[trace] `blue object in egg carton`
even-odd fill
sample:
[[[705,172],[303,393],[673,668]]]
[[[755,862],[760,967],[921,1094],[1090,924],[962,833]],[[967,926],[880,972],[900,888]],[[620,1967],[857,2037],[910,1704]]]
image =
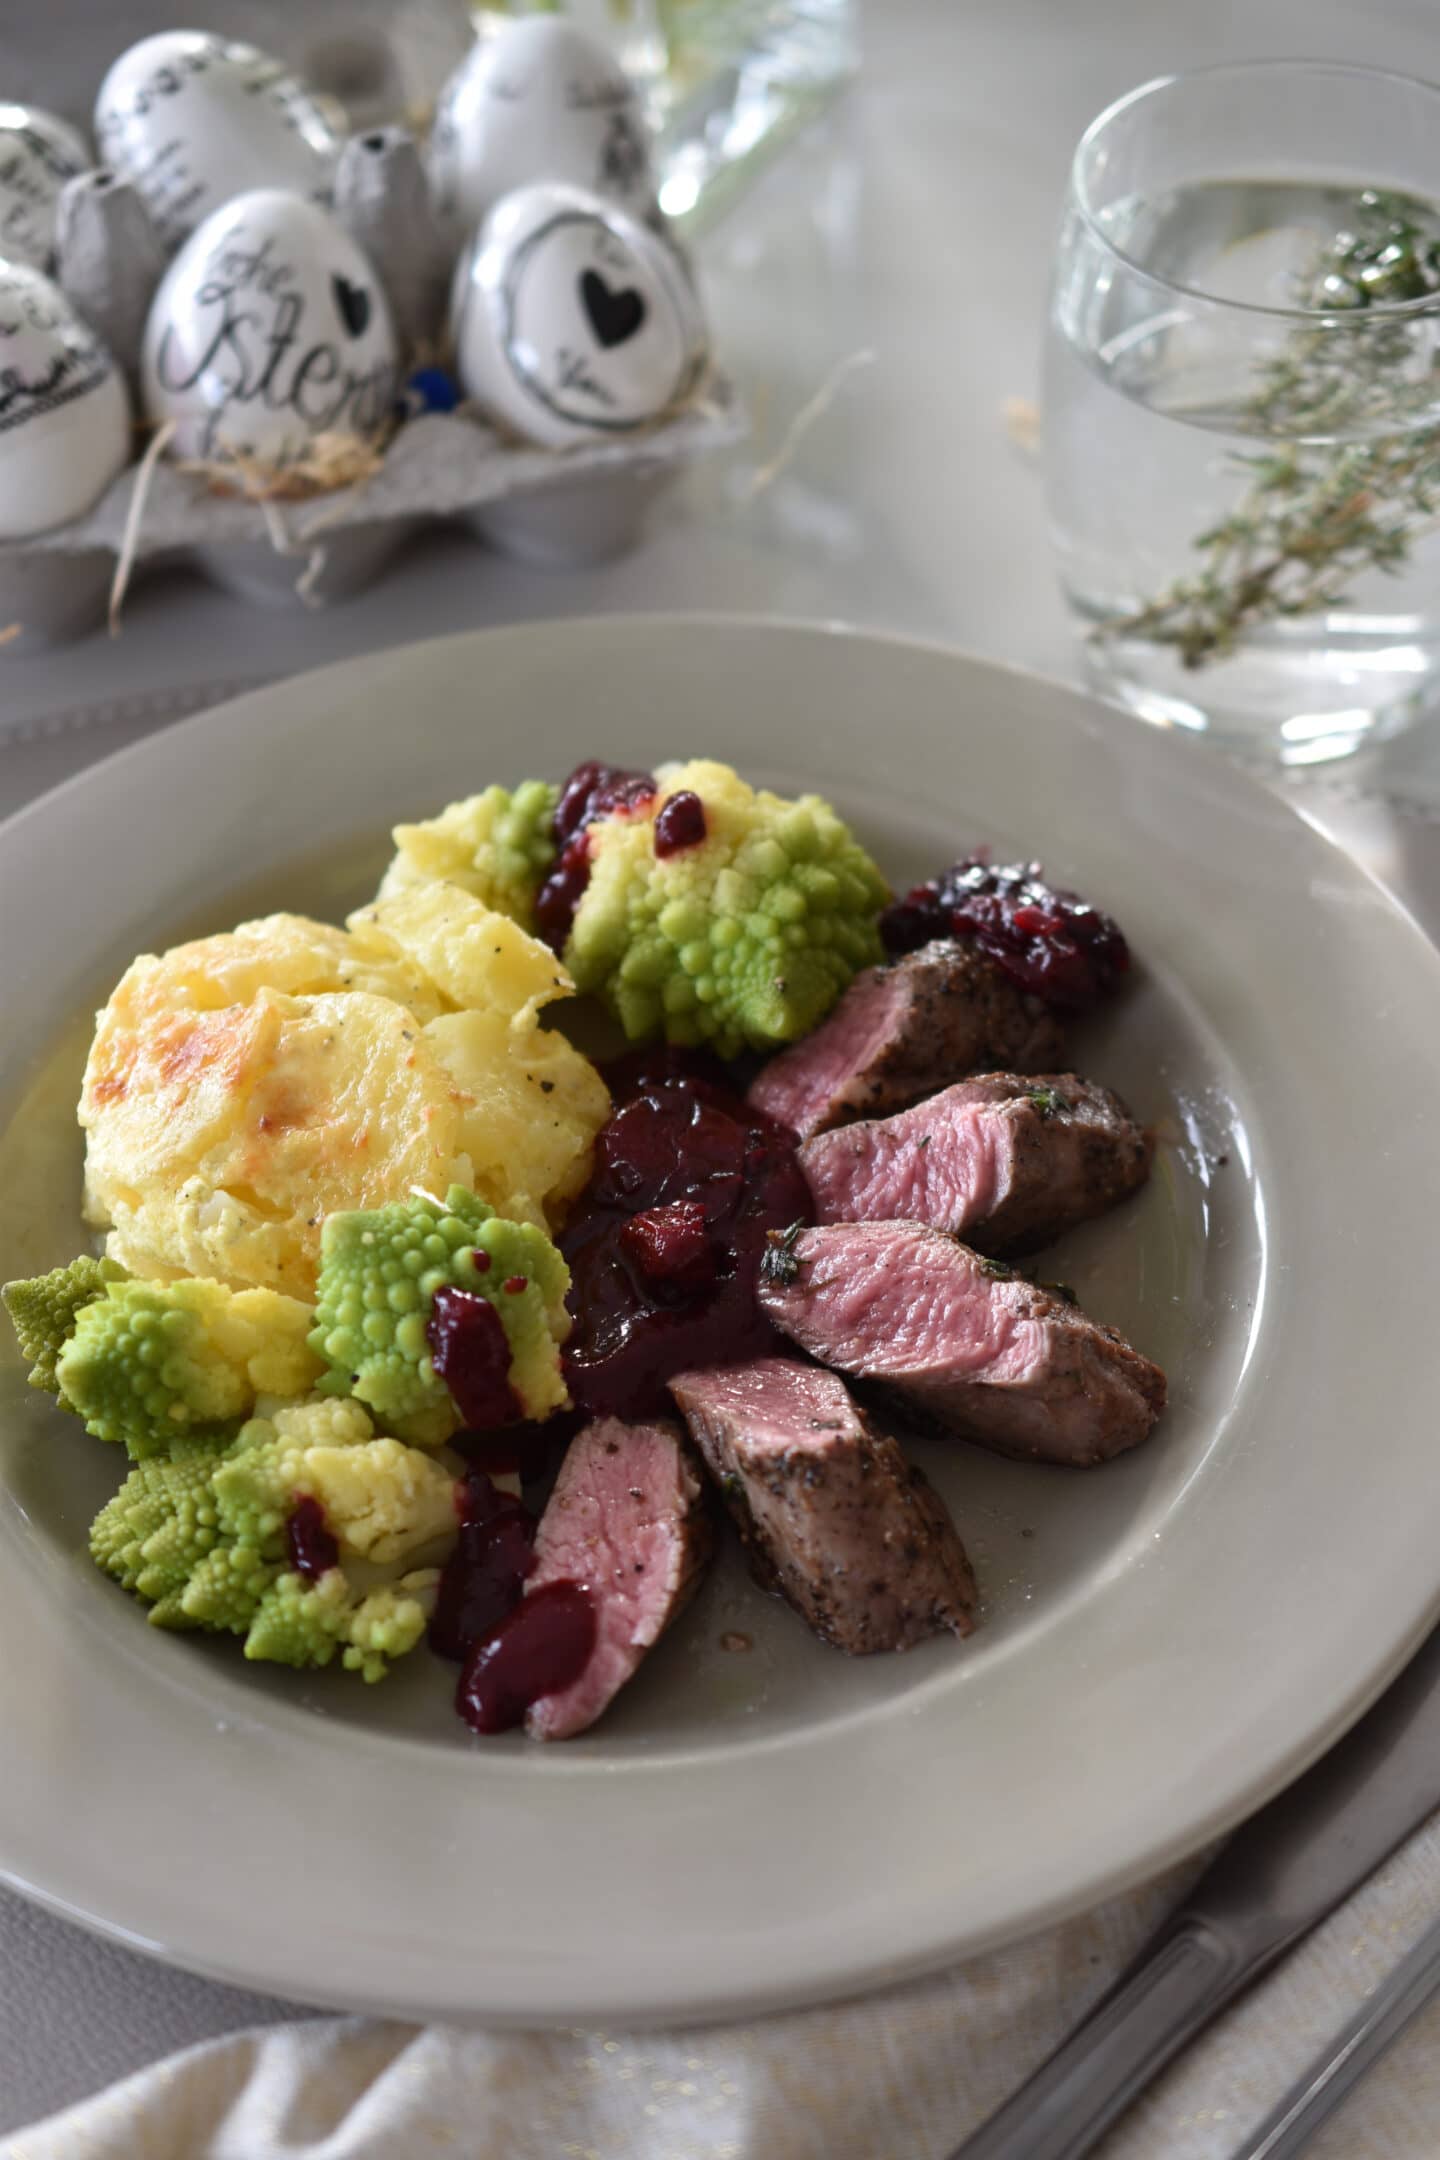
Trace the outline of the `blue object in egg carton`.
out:
[[[733,389],[711,364],[694,278],[654,206],[644,145],[618,156],[616,128],[630,145],[639,110],[610,53],[565,22],[517,21],[458,69],[429,164],[408,132],[389,125],[341,139],[302,85],[267,56],[206,33],[166,32],[108,70],[98,108],[117,173],[70,176],[58,197],[52,294],[40,311],[67,313],[87,354],[72,366],[118,389],[123,375],[148,419],[172,423],[173,447],[207,471],[153,456],[121,473],[82,443],[81,405],[42,442],[43,366],[28,373],[0,447],[0,625],[11,625],[10,650],[78,633],[103,619],[117,568],[187,551],[216,581],[256,601],[314,605],[358,591],[426,521],[456,519],[489,544],[529,562],[570,566],[633,545],[651,500],[685,463],[739,440],[745,427]],[[24,444],[31,509],[45,501],[32,476],[52,458],[81,514],[30,533],[12,516]],[[254,184],[246,140],[275,149],[293,192]],[[526,158],[613,180],[610,197],[531,172]],[[486,173],[500,193],[472,231],[467,221]],[[268,116],[249,135],[233,123],[237,94]],[[566,153],[565,114],[581,122]],[[93,455],[88,492],[75,468]]]

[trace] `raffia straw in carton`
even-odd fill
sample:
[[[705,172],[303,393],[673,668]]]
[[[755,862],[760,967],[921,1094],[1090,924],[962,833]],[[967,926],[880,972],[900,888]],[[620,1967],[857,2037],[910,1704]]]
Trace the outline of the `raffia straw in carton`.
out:
[[[305,604],[316,604],[313,591],[324,565],[324,548],[294,546],[276,506],[280,500],[303,501],[364,485],[381,470],[393,427],[368,437],[333,431],[316,435],[300,457],[281,464],[237,451],[213,460],[181,460],[178,469],[204,477],[213,492],[253,501],[260,508],[272,546],[284,557],[304,552],[308,561],[296,588]],[[109,635],[116,636],[143,525],[145,509],[154,470],[177,430],[173,419],[156,429],[139,464],[111,586],[108,613]],[[306,540],[330,521],[323,512],[306,527]]]
[[[258,502],[306,500],[369,481],[381,470],[393,428],[365,437],[333,430],[314,435],[300,455],[277,463],[243,451],[229,451],[214,459],[181,460],[179,469],[203,477],[214,492]]]
[[[107,615],[108,633],[113,638],[119,634],[121,612],[134,562],[152,478],[159,461],[176,430],[178,423],[172,420],[160,426],[153,435],[141,459],[136,475],[111,585]]]

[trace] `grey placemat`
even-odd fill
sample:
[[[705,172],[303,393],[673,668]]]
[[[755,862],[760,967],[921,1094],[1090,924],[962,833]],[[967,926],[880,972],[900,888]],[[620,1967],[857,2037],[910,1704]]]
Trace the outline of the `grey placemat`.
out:
[[[120,698],[103,704],[72,709],[7,728],[0,718],[0,818],[7,817],[89,765],[173,723],[262,685],[263,676],[247,680],[206,684]]]

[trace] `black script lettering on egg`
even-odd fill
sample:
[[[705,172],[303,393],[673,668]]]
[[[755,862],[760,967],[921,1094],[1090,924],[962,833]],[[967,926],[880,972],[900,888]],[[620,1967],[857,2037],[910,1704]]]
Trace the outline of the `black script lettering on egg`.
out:
[[[225,414],[254,403],[269,412],[295,411],[311,433],[339,430],[368,436],[384,423],[394,394],[393,366],[386,360],[359,369],[346,364],[342,347],[314,319],[292,263],[283,260],[272,237],[255,248],[239,224],[216,245],[195,298],[204,317],[202,337],[189,347],[173,321],[165,324],[155,350],[155,377],[164,390],[182,395],[206,377],[223,391],[205,421],[200,455],[213,455]],[[330,277],[331,295],[348,339],[358,339],[371,324],[373,294],[335,272]]]

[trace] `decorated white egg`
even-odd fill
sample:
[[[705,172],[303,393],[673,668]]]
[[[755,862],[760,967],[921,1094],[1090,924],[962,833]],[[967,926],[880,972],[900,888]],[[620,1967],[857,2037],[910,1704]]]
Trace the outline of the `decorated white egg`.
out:
[[[38,270],[24,264],[0,262],[0,540],[19,540],[68,522],[88,510],[131,458],[132,442],[129,403],[123,380],[109,352],[77,316],[60,290]]]
[[[502,427],[528,441],[557,448],[637,432],[676,408],[691,393],[705,365],[706,334],[697,296],[678,258],[661,238],[617,206],[578,188],[538,185],[509,195],[492,211],[458,265],[452,297],[452,328],[461,385]]]
[[[321,106],[277,61],[249,45],[199,31],[179,30],[158,33],[129,48],[109,69],[96,102],[95,132],[104,162],[139,191],[166,246],[175,247],[218,207],[242,192],[268,186],[286,189],[318,202],[328,202],[341,141]]]
[[[439,100],[430,151],[431,182],[440,214],[471,229],[507,192],[550,180],[585,187],[644,216],[654,202],[648,131],[636,90],[605,46],[570,22],[549,15],[520,18],[474,49],[449,81]]]
[[[58,199],[66,181],[93,166],[93,157],[78,132],[63,121],[36,108],[0,102],[0,260],[23,263],[48,272],[54,255]]]
[[[177,422],[174,455],[205,459],[244,454],[278,466],[298,459],[318,434],[371,437],[388,419],[397,394],[398,348],[386,295],[365,256],[328,211],[275,188],[239,196],[219,209],[191,236],[163,276],[150,310],[142,354],[143,391],[149,419]]]

